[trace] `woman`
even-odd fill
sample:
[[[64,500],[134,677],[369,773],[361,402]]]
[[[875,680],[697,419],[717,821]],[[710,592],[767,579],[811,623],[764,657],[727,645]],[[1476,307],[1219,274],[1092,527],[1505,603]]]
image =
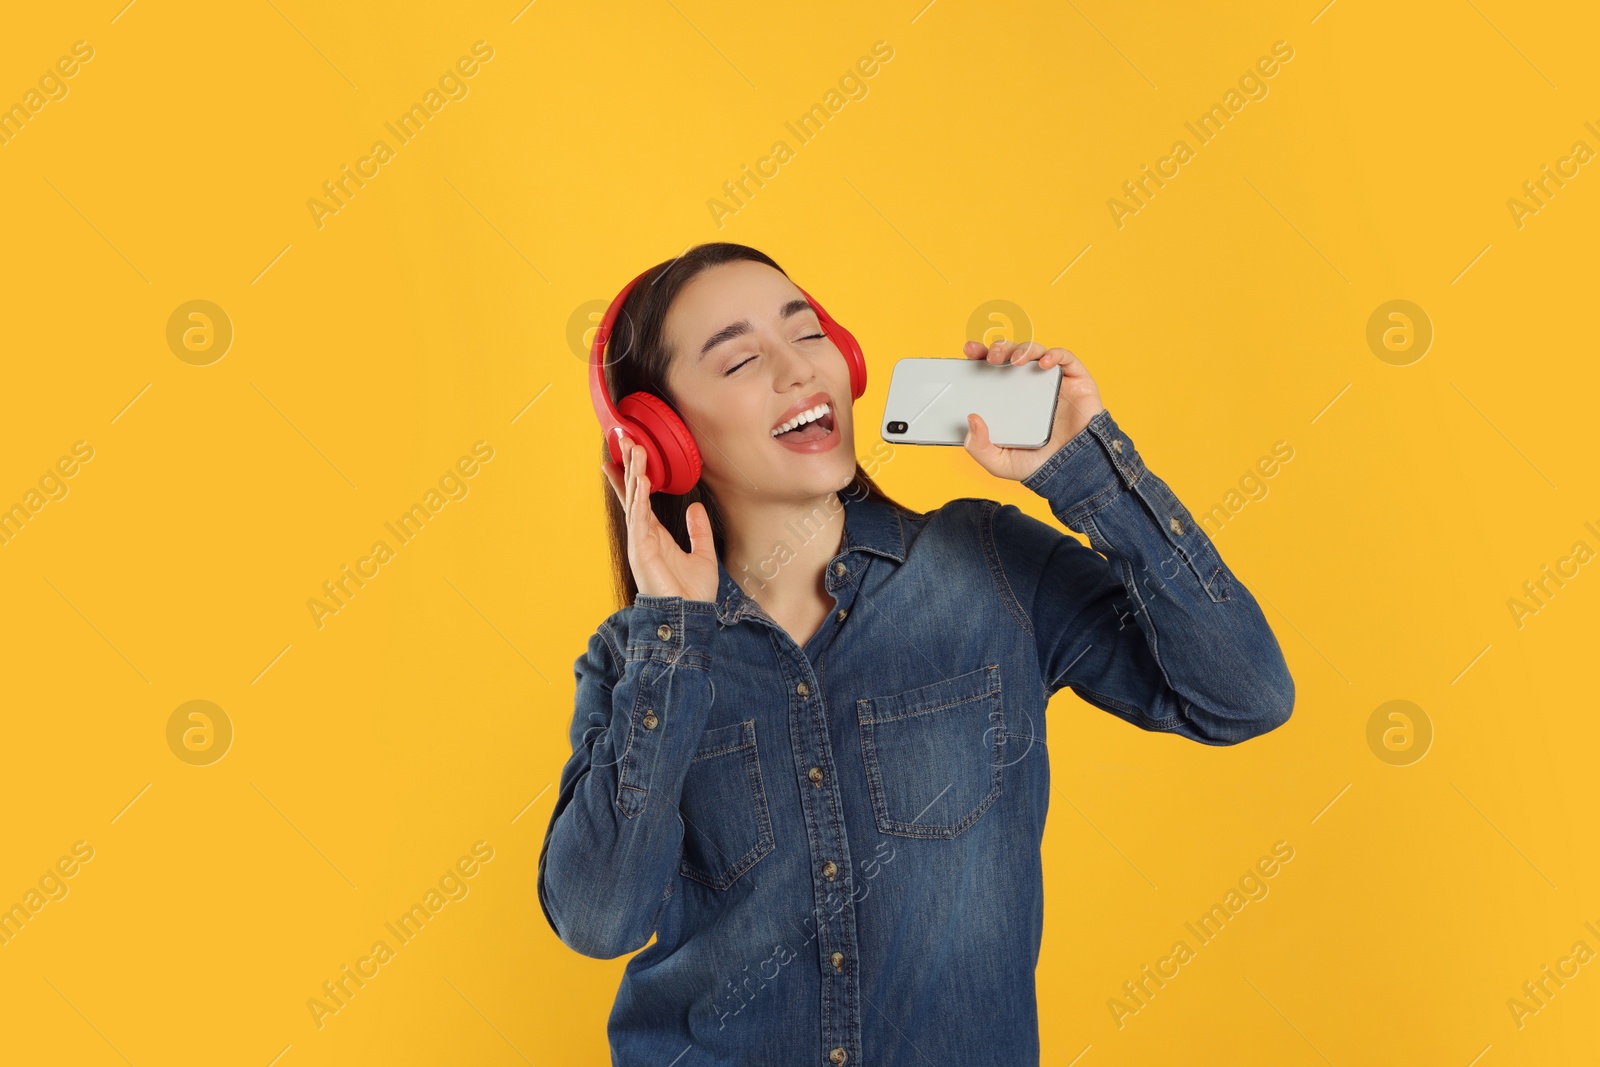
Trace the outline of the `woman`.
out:
[[[1290,718],[1295,687],[1262,612],[1167,485],[1148,470],[1079,359],[1057,347],[967,342],[966,357],[1064,368],[1053,436],[1040,450],[993,447],[983,419],[972,414],[965,449],[985,471],[1040,493],[1062,524],[1086,534],[1093,548],[1007,504],[967,497],[919,514],[888,499],[857,462],[850,368],[815,309],[772,259],[743,245],[703,244],[643,275],[623,303],[606,361],[611,398],[643,390],[669,403],[691,430],[704,463],[698,482],[684,495],[653,493],[636,443],[603,469],[621,608],[600,624],[577,663],[572,746],[539,862],[539,902],[561,941],[586,956],[610,959],[648,945],[628,962],[607,1029],[617,1065],[1037,1064],[1039,1054],[1034,978],[1042,931],[1041,841],[1049,797],[1046,703],[1061,687],[1138,727],[1223,746],[1273,730]]]

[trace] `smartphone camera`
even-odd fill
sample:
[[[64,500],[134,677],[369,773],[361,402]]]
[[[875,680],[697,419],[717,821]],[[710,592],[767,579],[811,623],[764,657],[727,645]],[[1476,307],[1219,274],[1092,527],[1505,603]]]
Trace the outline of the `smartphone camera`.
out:
[[[904,434],[908,428],[908,422],[896,420],[888,423],[885,431],[892,434]]]

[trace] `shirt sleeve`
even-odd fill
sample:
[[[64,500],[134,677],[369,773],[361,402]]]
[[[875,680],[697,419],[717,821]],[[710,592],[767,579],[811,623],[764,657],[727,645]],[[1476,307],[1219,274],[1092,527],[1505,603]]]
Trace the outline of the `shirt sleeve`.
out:
[[[572,753],[560,774],[560,787],[538,862],[538,897],[547,922],[563,942],[582,955],[609,960],[642,947],[649,941],[674,885],[680,861],[684,830],[679,811],[684,780],[708,719],[712,695],[710,672],[712,650],[718,626],[714,603],[673,596],[638,595],[634,603],[603,622],[575,664],[575,711],[570,730]]]
[[[1127,434],[1104,409],[1021,484],[1044,497],[1062,525],[1087,535],[1091,547],[1006,503],[991,510],[990,549],[998,559],[1009,606],[1036,641],[1046,698],[1068,686],[1082,699],[1145,730],[1169,732],[1210,745],[1232,745],[1272,730],[1289,720],[1296,690],[1279,646],[1255,599],[1224,563],[1202,527],[1162,480],[1148,470]]]

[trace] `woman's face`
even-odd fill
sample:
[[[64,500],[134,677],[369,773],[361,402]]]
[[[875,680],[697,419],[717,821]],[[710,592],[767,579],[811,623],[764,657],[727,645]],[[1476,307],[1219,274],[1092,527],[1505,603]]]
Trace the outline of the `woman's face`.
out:
[[[681,289],[664,320],[665,339],[671,356],[666,389],[693,435],[702,458],[703,477],[720,502],[738,498],[789,499],[814,498],[849,486],[856,468],[849,373],[843,354],[823,332],[818,317],[796,286],[782,273],[756,261],[739,260],[706,269]],[[826,413],[813,425],[776,439],[772,431],[799,413],[826,403]]]

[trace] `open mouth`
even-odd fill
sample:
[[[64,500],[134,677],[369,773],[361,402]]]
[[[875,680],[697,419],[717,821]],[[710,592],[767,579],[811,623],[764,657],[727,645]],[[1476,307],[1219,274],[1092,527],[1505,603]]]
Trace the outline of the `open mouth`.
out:
[[[823,440],[833,432],[835,424],[831,404],[825,401],[801,412],[772,429],[771,436],[780,443],[797,444]]]

